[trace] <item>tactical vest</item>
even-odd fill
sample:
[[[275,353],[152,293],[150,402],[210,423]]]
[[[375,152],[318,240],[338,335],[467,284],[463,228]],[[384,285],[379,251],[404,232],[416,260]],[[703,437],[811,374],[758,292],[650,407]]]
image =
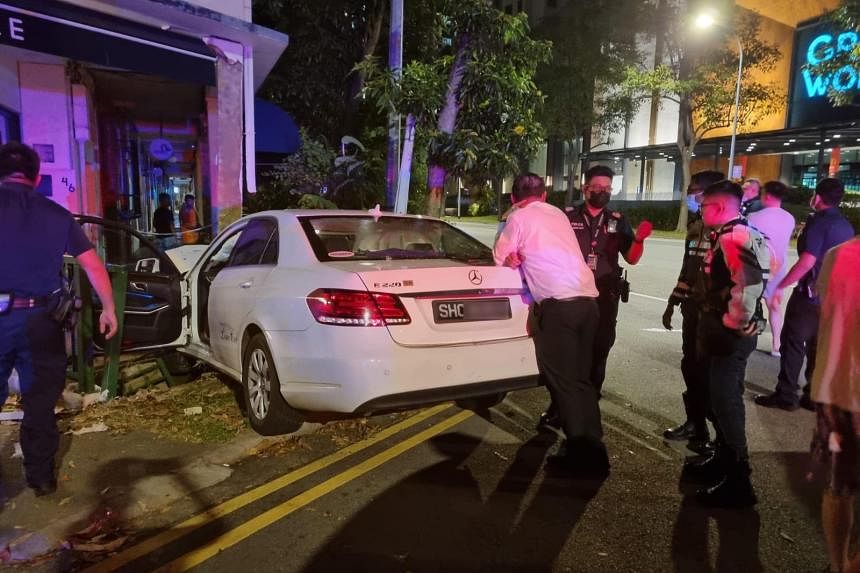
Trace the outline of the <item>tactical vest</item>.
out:
[[[747,228],[749,239],[740,249],[739,255],[747,285],[762,283],[762,292],[758,297],[755,314],[762,317],[761,298],[769,278],[769,254],[765,239],[759,231],[749,225],[744,219],[738,218],[709,233],[710,247],[703,260],[703,267],[696,290],[705,311],[723,313],[727,311],[732,289],[735,285],[731,278],[731,274],[720,247],[720,237],[733,231],[736,226],[743,226]]]

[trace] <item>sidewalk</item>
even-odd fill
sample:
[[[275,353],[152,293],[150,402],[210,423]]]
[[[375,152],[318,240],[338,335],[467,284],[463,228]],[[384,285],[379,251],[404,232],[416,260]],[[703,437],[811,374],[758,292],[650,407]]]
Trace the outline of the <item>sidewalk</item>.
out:
[[[28,561],[65,546],[72,535],[100,520],[116,524],[127,524],[141,515],[156,511],[226,479],[232,474],[231,466],[261,444],[264,438],[249,430],[244,430],[231,441],[222,445],[184,443],[162,439],[148,432],[134,431],[118,436],[106,431],[81,435],[63,434],[58,457],[58,492],[38,499],[25,484],[20,457],[13,457],[18,425],[2,425],[0,429],[0,534],[0,563]],[[96,541],[110,542],[109,536],[102,539],[91,529]]]

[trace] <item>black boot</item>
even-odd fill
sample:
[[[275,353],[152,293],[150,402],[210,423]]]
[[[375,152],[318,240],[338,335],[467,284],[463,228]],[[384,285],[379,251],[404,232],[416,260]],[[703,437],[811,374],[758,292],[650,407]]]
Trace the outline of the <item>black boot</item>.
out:
[[[695,426],[693,422],[688,420],[682,424],[672,428],[666,429],[663,433],[664,438],[675,441],[690,440],[695,436]]]
[[[555,432],[561,429],[561,421],[560,419],[551,406],[547,411],[540,414],[537,426],[537,431],[548,432]]]
[[[721,454],[719,449],[708,450],[704,455],[688,459],[684,464],[681,477],[683,481],[711,485],[718,483],[725,477],[725,468]]]
[[[725,461],[726,474],[724,478],[716,485],[699,491],[696,495],[698,501],[708,507],[734,509],[743,509],[751,507],[758,502],[750,480],[751,469],[747,459],[743,459],[734,454]]]
[[[687,440],[689,449],[700,453],[704,446],[708,442],[709,436],[706,420],[700,416],[690,414],[695,412],[695,407],[691,404],[687,392],[682,393],[687,420],[679,426],[672,428],[666,429],[663,433],[664,438],[675,441],[680,441]]]

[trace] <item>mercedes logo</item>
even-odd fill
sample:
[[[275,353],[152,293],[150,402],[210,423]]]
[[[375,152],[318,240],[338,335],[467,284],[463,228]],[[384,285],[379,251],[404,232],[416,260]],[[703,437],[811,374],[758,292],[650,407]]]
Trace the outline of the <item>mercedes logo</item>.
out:
[[[483,279],[481,274],[476,270],[473,269],[469,272],[468,277],[471,283],[476,285],[480,285]]]

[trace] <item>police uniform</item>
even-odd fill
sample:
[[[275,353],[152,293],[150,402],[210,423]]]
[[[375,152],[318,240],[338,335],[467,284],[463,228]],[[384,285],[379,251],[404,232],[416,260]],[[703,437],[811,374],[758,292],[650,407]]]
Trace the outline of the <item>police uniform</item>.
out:
[[[706,421],[709,411],[709,407],[707,374],[697,354],[697,334],[699,311],[694,292],[705,255],[710,250],[710,236],[706,231],[700,215],[692,215],[688,223],[682,265],[677,284],[669,298],[670,305],[675,306],[680,305],[682,316],[682,349],[681,370],[686,389],[682,395],[687,421],[680,427],[667,430],[664,434],[667,438],[677,439],[681,433],[703,446],[709,438]],[[692,434],[688,434],[686,430],[692,430]],[[686,428],[688,423],[692,428]]]
[[[699,303],[698,352],[708,377],[710,404],[718,430],[717,451],[711,462],[713,468],[718,468],[719,483],[699,493],[701,501],[718,506],[746,507],[757,502],[749,479],[750,473],[745,426],[745,411],[743,399],[745,370],[749,356],[756,347],[757,335],[764,327],[761,299],[768,278],[769,254],[764,237],[740,217],[711,232],[710,247],[703,260],[695,295]],[[739,333],[755,321],[757,328],[752,336],[744,336]]]
[[[622,269],[619,263],[619,254],[628,252],[635,239],[634,231],[624,215],[604,208],[596,217],[592,217],[584,203],[567,210],[567,216],[576,235],[581,251],[593,273],[598,291],[599,321],[594,343],[591,373],[591,380],[599,392],[604,382],[608,355],[615,341],[618,308],[622,285]]]
[[[746,218],[751,214],[758,211],[762,210],[764,206],[760,199],[756,197],[742,202],[740,209],[740,213],[742,217]]]
[[[0,244],[4,252],[0,260],[0,294],[7,303],[5,311],[0,316],[0,404],[8,396],[8,379],[14,367],[19,377],[24,415],[20,429],[20,437],[27,483],[37,491],[55,482],[54,461],[59,441],[54,409],[64,387],[66,362],[63,327],[51,317],[62,283],[61,272],[64,253],[77,256],[93,248],[82,230],[68,211],[37,193],[27,184],[5,182],[0,187]]]
[[[855,237],[853,228],[837,207],[831,207],[809,215],[803,230],[797,241],[798,255],[809,253],[817,258],[814,267],[799,280],[788,301],[780,341],[781,363],[775,395],[777,400],[792,408],[798,405],[799,376],[805,356],[807,360],[806,377],[810,381],[815,365],[816,339],[818,330],[820,301],[813,288],[820,272],[824,256],[830,249]],[[802,389],[807,397],[810,389],[808,384]]]

